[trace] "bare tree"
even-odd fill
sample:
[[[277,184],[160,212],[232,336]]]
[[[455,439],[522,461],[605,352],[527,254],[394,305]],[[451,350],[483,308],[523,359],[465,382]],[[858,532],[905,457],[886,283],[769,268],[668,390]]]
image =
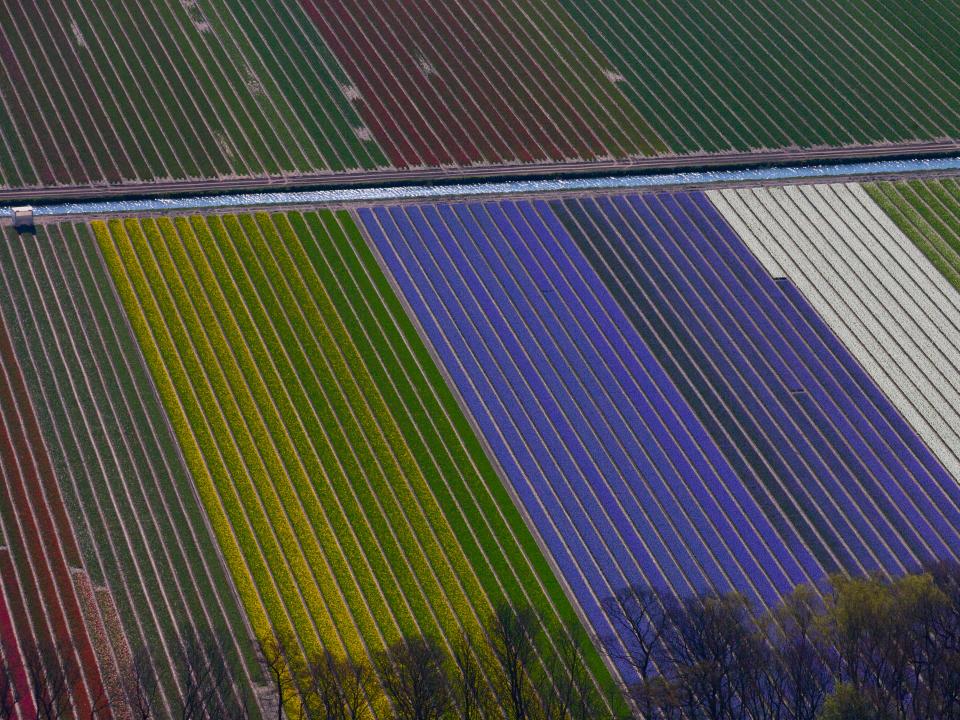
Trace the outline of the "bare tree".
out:
[[[535,639],[538,627],[536,616],[529,608],[515,608],[510,605],[500,605],[495,611],[491,619],[489,631],[492,658],[507,695],[507,711],[512,720],[529,720],[536,701],[536,691],[530,682],[531,672],[536,654]]]
[[[289,699],[295,695],[297,691],[295,673],[291,661],[291,653],[296,647],[295,641],[286,634],[280,633],[267,636],[259,639],[257,643],[257,657],[260,665],[271,682],[276,703],[276,720],[282,720],[285,707]]]
[[[927,697],[917,701],[914,710],[915,717],[929,717],[960,718],[960,563],[954,560],[942,560],[926,564],[925,569],[944,599],[941,612],[937,613],[932,625],[932,631],[927,641],[927,650],[924,656],[925,662],[917,664],[921,674],[929,679]]]
[[[659,633],[647,609],[651,595],[628,590],[606,603],[622,635],[614,649],[632,642],[632,653],[615,655],[649,679],[631,689],[646,718],[698,720],[813,720],[832,718],[908,720],[951,718],[960,720],[960,565],[951,561],[929,565],[924,572],[893,579],[877,576],[863,578],[833,577],[826,597],[809,587],[799,587],[768,613],[758,617],[743,596],[711,593],[665,603]],[[634,603],[634,613],[624,612],[626,603]]]
[[[0,641],[0,720],[12,720],[17,714],[17,707],[21,700],[20,689],[16,681],[16,675],[23,670],[19,660],[19,652],[16,647],[8,647],[5,642]]]
[[[789,595],[770,614],[763,627],[772,647],[771,663],[768,669],[770,696],[767,704],[777,710],[777,716],[795,720],[814,720],[818,717],[830,685],[830,673],[826,661],[830,651],[824,644],[817,627],[818,614],[822,609],[822,602],[814,589],[802,584]]]
[[[630,696],[640,711],[640,716],[648,720],[681,720],[682,716],[681,689],[678,683],[659,675],[652,675],[642,682],[629,689]]]
[[[605,599],[602,604],[614,629],[614,633],[602,639],[603,648],[615,665],[632,669],[636,674],[637,681],[630,683],[629,692],[638,710],[643,717],[653,718],[657,710],[668,706],[672,697],[662,677],[655,674],[657,655],[662,653],[662,639],[665,626],[664,605],[660,593],[647,585],[635,584],[619,590],[615,595]]]
[[[159,682],[148,649],[142,646],[134,651],[131,660],[122,680],[123,688],[129,711],[132,720],[152,720],[157,716],[159,708]]]
[[[464,633],[453,647],[453,666],[451,674],[451,684],[452,698],[455,711],[460,720],[481,720],[492,716],[495,701],[490,692],[490,687],[484,675],[482,663],[478,660],[477,653],[483,651]]]
[[[229,701],[222,706],[218,720],[249,720],[252,714],[259,715],[259,712],[251,713],[249,704],[251,697],[250,692],[240,692],[237,697],[232,697]]]
[[[762,644],[753,625],[748,601],[742,596],[735,593],[723,595],[710,592],[666,604],[666,627],[664,635],[668,677],[678,685],[680,702],[684,716],[694,720],[737,720],[751,716],[749,709],[757,703],[754,695],[762,679],[759,673],[759,655]]]
[[[381,656],[378,663],[383,689],[393,708],[396,720],[438,720],[446,715],[452,707],[451,689],[446,654],[435,641],[427,638],[415,638],[400,641],[389,648]]]
[[[554,652],[548,654],[544,662],[543,676],[538,683],[539,691],[537,695],[539,701],[536,716],[543,720],[596,720],[604,715],[603,703],[584,660],[584,649],[590,641],[580,625],[567,630],[559,630],[554,636]]]
[[[615,662],[628,664],[644,681],[649,678],[654,669],[655,655],[660,649],[660,643],[664,628],[664,607],[660,594],[648,586],[637,584],[624,588],[611,597],[605,599],[602,604],[615,631],[613,636],[603,638],[603,644],[607,653]]]
[[[101,718],[109,717],[115,709],[125,707],[121,698],[111,698],[105,686],[101,684],[97,690],[96,694],[90,697],[91,703],[89,713],[88,720],[97,720]]]
[[[374,716],[370,698],[375,698],[380,689],[377,677],[371,666],[365,663],[355,662],[348,658],[338,658],[327,650],[310,658],[303,671],[299,682],[303,714],[311,720],[367,720]]]
[[[245,716],[246,695],[235,695],[234,670],[216,640],[211,637],[202,639],[185,632],[184,638],[175,649],[174,656],[175,668],[182,692],[175,709],[176,716],[181,720],[210,720],[224,718],[241,718]]]
[[[82,681],[79,672],[69,648],[45,644],[41,645],[28,645],[23,648],[23,664],[37,720],[59,720],[69,715],[72,709],[73,693]]]

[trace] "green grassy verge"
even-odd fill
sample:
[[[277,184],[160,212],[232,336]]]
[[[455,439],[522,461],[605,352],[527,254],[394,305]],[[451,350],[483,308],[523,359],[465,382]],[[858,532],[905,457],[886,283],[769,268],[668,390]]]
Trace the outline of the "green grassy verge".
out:
[[[867,192],[952,284],[960,291],[960,184],[955,180],[870,183],[864,186]]]

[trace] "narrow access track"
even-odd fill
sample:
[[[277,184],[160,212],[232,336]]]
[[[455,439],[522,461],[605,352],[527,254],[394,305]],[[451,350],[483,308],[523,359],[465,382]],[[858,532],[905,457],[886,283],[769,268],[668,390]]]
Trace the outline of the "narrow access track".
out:
[[[467,182],[502,182],[519,179],[553,181],[599,178],[603,176],[657,176],[684,171],[688,172],[770,170],[821,163],[846,163],[889,160],[942,158],[960,153],[960,140],[945,139],[936,141],[896,144],[892,143],[811,149],[781,149],[709,154],[666,155],[620,160],[553,163],[549,162],[507,166],[490,165],[455,168],[426,168],[407,170],[385,170],[269,176],[214,178],[111,184],[65,185],[0,190],[0,204],[54,203],[100,199],[182,198],[187,196],[306,190],[334,190],[343,191],[389,187],[458,185]]]

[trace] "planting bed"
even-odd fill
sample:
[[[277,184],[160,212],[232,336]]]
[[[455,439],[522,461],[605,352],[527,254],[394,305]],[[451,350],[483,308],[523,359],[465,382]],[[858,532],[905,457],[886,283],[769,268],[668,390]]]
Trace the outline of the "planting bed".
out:
[[[99,704],[103,688],[100,663],[109,659],[94,652],[71,575],[71,568],[81,568],[81,557],[61,496],[56,477],[31,405],[20,364],[15,356],[6,325],[0,321],[0,478],[0,541],[5,547],[0,556],[0,582],[15,636],[23,647],[62,648],[80,670],[81,681],[71,691],[72,706],[78,717],[89,717],[92,707]]]
[[[889,183],[875,183],[866,185],[866,191],[923,253],[928,259],[955,288],[960,290],[960,184],[955,178],[926,182],[920,181]]]
[[[0,246],[0,309],[9,326],[52,460],[56,478],[79,539],[79,549],[94,585],[106,586],[110,604],[99,609],[109,626],[117,615],[122,631],[110,648],[125,673],[132,653],[146,647],[160,683],[162,707],[172,713],[180,694],[172,669],[181,642],[196,638],[217,637],[231,666],[243,658],[238,682],[245,687],[258,678],[251,641],[228,576],[151,381],[88,226],[63,224],[42,227],[38,234],[14,236]],[[92,588],[88,590],[90,606],[95,607]]]
[[[11,580],[0,586],[0,644],[0,649],[11,673],[12,692],[17,694],[8,696],[7,701],[12,702],[14,697],[26,699],[18,703],[12,720],[29,720],[35,712],[33,701],[29,694],[29,687],[23,665],[23,658],[19,648],[19,642],[14,628],[12,616],[8,608],[9,601],[5,597],[6,592],[15,602],[19,602],[19,593]],[[9,577],[14,577],[8,549],[0,547],[0,572],[9,573]],[[30,640],[28,636],[23,640]]]
[[[23,198],[82,192],[200,192],[225,187],[347,183],[475,175],[746,162],[822,156],[916,152],[945,152],[960,147],[960,71],[951,34],[960,17],[951,2],[837,2],[833,0],[724,3],[719,0],[676,5],[662,0],[464,0],[458,3],[290,0],[187,0],[34,3],[12,0],[0,6],[0,196]]]
[[[612,632],[599,602],[628,583],[641,582],[682,596],[707,587],[740,590],[763,606],[801,582],[820,582],[829,571],[902,573],[933,557],[956,557],[960,547],[960,487],[792,283],[772,278],[703,193],[678,194],[364,208],[358,214],[470,409],[577,600],[600,636]]]
[[[255,641],[277,633],[295,638],[294,661],[321,650],[363,661],[403,638],[427,635],[448,649],[483,639],[495,607],[530,605],[543,620],[534,662],[546,661],[566,629],[587,627],[586,667],[612,709],[625,710],[619,690],[636,672],[599,645],[619,640],[603,601],[629,584],[645,584],[680,598],[707,589],[741,592],[762,610],[801,583],[821,583],[831,572],[903,574],[931,558],[960,558],[960,180],[771,186],[773,179],[880,171],[948,174],[952,162],[923,161],[960,150],[960,6],[947,0],[746,0],[735,5],[718,0],[155,0],[0,1],[0,205],[164,195],[217,208],[228,192],[336,187],[343,205],[187,216],[137,201],[102,219],[48,204],[29,233],[0,228],[0,640],[14,658],[54,645],[81,669],[72,716],[126,718],[113,704],[141,649],[159,681],[158,717],[177,717],[184,690],[176,659],[184,643],[215,637],[235,675],[221,707],[268,695]],[[705,181],[720,189],[754,176],[764,188],[590,195],[551,179],[585,175],[584,187],[615,187],[604,175],[683,170],[691,175],[653,178],[652,183]],[[549,178],[557,193],[465,201],[426,185],[517,178]],[[910,163],[846,166],[845,161],[894,157]],[[363,186],[382,199],[362,206],[349,189]]]
[[[919,6],[910,0],[837,2],[833,0],[751,0],[734,5],[718,0],[677,4],[662,0],[557,0],[605,55],[611,67],[625,78],[620,86],[671,150],[678,153],[718,152],[764,148],[809,148],[960,137],[960,70],[953,38],[960,14],[955,3],[936,1]]]
[[[487,165],[650,155],[668,150],[614,83],[598,51],[553,2],[539,0],[522,4],[504,0],[469,0],[454,7],[422,0],[343,2],[301,1],[307,12],[357,86],[362,115],[395,167]]]
[[[537,607],[552,629],[578,620],[352,221],[345,213],[323,213],[163,218],[95,223],[94,228],[254,628],[295,632],[305,650],[327,649],[360,658],[405,635],[428,634],[452,643],[463,633],[476,638],[494,605],[505,601]],[[599,683],[606,685],[609,676],[592,650],[587,660]]]
[[[877,569],[902,573],[927,558],[952,556],[958,546],[956,522],[960,489],[932,454],[790,281],[773,279],[703,194],[634,196],[556,206],[602,276],[606,278],[673,378],[775,523],[778,514],[795,527],[826,569],[857,573]]]
[[[949,183],[878,185],[828,185],[710,193],[716,205],[773,276],[789,278],[932,451],[955,479],[960,476],[960,298],[934,264],[950,271],[937,246],[950,253],[949,244],[933,227],[949,232],[938,217],[950,218],[948,206],[940,204],[939,197],[948,198]]]
[[[238,686],[262,685],[249,634],[290,633],[304,654],[324,649],[362,660],[404,637],[427,635],[452,648],[463,636],[478,640],[494,607],[504,603],[536,607],[546,625],[537,656],[550,652],[560,631],[586,620],[593,640],[617,637],[603,601],[630,583],[646,584],[679,597],[708,588],[743,593],[763,609],[802,583],[820,583],[831,572],[900,574],[931,558],[960,558],[959,417],[960,296],[950,282],[960,276],[960,189],[952,180],[926,183],[816,186],[382,205],[352,209],[113,219],[84,224],[42,224],[37,233],[9,234],[0,249],[0,323],[6,441],[0,547],[4,579],[0,636],[18,637],[34,622],[41,641],[74,629],[93,697],[101,679],[112,691],[134,648],[148,646],[171,715],[181,692],[172,672],[177,641],[212,632],[239,663]],[[620,702],[598,645],[586,649],[589,672],[613,705]],[[37,613],[28,593],[56,602],[57,613]],[[22,540],[39,534],[62,542],[47,549]],[[630,666],[618,664],[621,680],[635,680]],[[31,467],[42,491],[26,490]]]
[[[342,90],[349,82],[294,0],[267,3],[206,0],[191,2],[55,2],[36,4],[15,0],[0,7],[0,157],[0,186],[80,185],[158,180],[280,175],[289,173],[370,169],[386,164],[377,144],[364,139],[363,125]]]

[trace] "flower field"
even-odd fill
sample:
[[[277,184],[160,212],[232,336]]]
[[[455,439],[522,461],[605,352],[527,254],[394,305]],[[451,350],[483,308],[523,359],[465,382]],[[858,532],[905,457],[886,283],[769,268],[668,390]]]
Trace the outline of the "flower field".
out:
[[[0,105],[0,186],[71,185],[244,176],[279,176],[287,173],[352,170],[378,167],[386,162],[377,144],[363,139],[362,123],[340,88],[350,84],[325,46],[304,30],[307,23],[294,0],[270,3],[205,0],[198,2],[54,2],[37,5],[16,0],[0,7]]]
[[[312,183],[370,182],[371,178],[434,177],[542,171],[585,171],[592,167],[651,166],[716,162],[714,157],[762,151],[762,161],[795,154],[896,153],[904,142],[923,152],[954,150],[960,130],[960,73],[950,45],[958,14],[951,3],[872,2],[747,2],[736,12],[720,1],[676,5],[658,0],[631,3],[620,0],[463,0],[454,8],[422,0],[349,2],[221,0],[30,3],[16,0],[0,6],[0,194],[20,198],[59,191],[121,192],[124,188],[198,190],[202,181],[238,187]]]
[[[621,195],[594,194],[197,216],[115,217],[81,224],[45,223],[0,245],[0,308],[5,430],[2,520],[0,638],[69,635],[88,674],[78,709],[103,686],[114,695],[136,649],[145,646],[162,686],[162,716],[175,715],[182,690],[176,671],[177,644],[190,637],[217,637],[238,673],[226,690],[266,692],[254,638],[293,637],[298,658],[324,651],[363,661],[403,638],[426,636],[452,651],[465,635],[479,654],[495,607],[533,607],[543,619],[534,661],[550,667],[560,628],[589,628],[586,668],[611,705],[619,703],[613,679],[637,679],[615,650],[626,643],[606,601],[629,584],[641,584],[680,598],[706,589],[741,592],[760,608],[770,608],[800,583],[821,583],[830,572],[901,574],[932,558],[960,558],[960,467],[956,429],[960,299],[948,279],[956,270],[957,188],[950,182],[795,186]],[[62,542],[59,558],[30,540],[54,529]],[[58,610],[37,615],[34,597]]]
[[[10,328],[17,354],[24,366],[31,396],[91,583],[112,598],[109,609],[116,614],[121,630],[118,637],[101,636],[125,675],[135,652],[145,647],[162,690],[163,708],[173,714],[171,700],[179,694],[173,663],[182,641],[214,635],[222,640],[225,660],[231,665],[244,658],[239,680],[244,686],[259,681],[248,631],[228,576],[156,394],[88,226],[64,224],[43,228],[39,234],[14,237],[0,246],[0,309]]]
[[[82,572],[81,556],[61,496],[59,487],[28,396],[21,367],[13,351],[9,331],[4,323],[0,321],[0,471],[3,481],[0,485],[0,585],[0,630],[5,641],[16,640],[15,648],[37,643],[64,647],[62,661],[75,663],[81,669],[78,681],[69,691],[72,704],[79,716],[89,716],[103,690],[106,675],[111,669],[110,656],[92,645],[88,623],[95,619],[84,615],[72,577],[72,570]],[[26,713],[31,708],[24,706],[19,710]]]
[[[879,568],[898,573],[927,557],[940,556],[956,545],[957,484],[872,383],[864,381],[855,360],[790,282],[774,281],[702,194],[661,195],[553,205],[615,293],[637,326],[643,328],[671,376],[732,463],[740,466],[748,486],[774,524],[794,527],[825,569],[859,573]],[[654,317],[664,322],[653,337]]]
[[[704,194],[677,194],[385,207],[358,210],[359,216],[446,367],[577,600],[600,637],[613,633],[601,601],[626,584],[639,582],[682,597],[705,588],[736,589],[764,606],[800,582],[819,582],[828,572],[902,572],[934,557],[956,557],[960,547],[960,485],[794,285],[773,279]]]
[[[957,137],[960,120],[960,67],[952,57],[952,38],[958,18],[956,6],[950,2],[914,3],[906,0],[878,3],[860,0],[838,4],[829,0],[725,3],[720,0],[679,4],[656,0],[638,2],[558,0],[624,79],[620,86],[672,152],[688,153],[787,147],[808,148]]]
[[[314,717],[555,720],[687,717],[719,691],[745,706],[821,718],[896,692],[952,709],[960,676],[956,627],[941,628],[949,663],[919,627],[871,638],[848,657],[837,645],[847,592],[923,605],[899,587],[937,594],[940,618],[960,595],[960,235],[960,4],[946,0],[693,0],[6,0],[0,3],[0,716],[16,720],[246,720]],[[862,654],[887,658],[893,645],[907,669],[868,696],[857,675]],[[874,626],[922,612],[877,610]]]
[[[804,186],[770,190],[723,191],[710,196],[773,276],[790,278],[820,315],[954,478],[960,477],[960,376],[956,361],[960,344],[960,301],[936,264],[950,271],[933,242],[949,252],[949,243],[924,222],[922,212],[936,224],[939,212],[949,219],[948,206],[936,205],[938,196],[949,198],[947,182],[873,185]]]
[[[28,696],[29,687],[26,675],[22,665],[22,656],[20,652],[12,615],[9,610],[5,593],[10,595],[13,603],[19,603],[19,599],[15,589],[10,582],[0,589],[0,642],[5,651],[7,660],[14,668],[10,679],[12,687],[7,699],[8,703],[14,695],[21,696]],[[13,571],[8,549],[0,547],[0,568],[3,572],[10,573],[7,577],[13,577]],[[33,716],[35,709],[32,699],[28,698],[23,707],[16,709],[14,717],[17,720]]]
[[[333,3],[302,0],[304,8],[359,89],[361,114],[395,167],[447,166],[577,160],[663,153],[668,150],[610,77],[599,53],[553,2],[469,1],[454,7],[420,0],[397,3],[384,0]]]
[[[475,637],[494,605],[506,602],[535,606],[551,627],[577,621],[572,608],[355,225],[345,213],[324,212],[165,218],[94,223],[94,230],[179,441],[250,621],[258,634],[289,631],[307,652],[324,648],[361,659],[403,636],[426,634],[452,644],[462,633]],[[596,653],[587,662],[600,685],[610,680]]]
[[[955,288],[960,289],[960,186],[954,178],[943,180],[869,184],[865,188],[875,202],[888,214],[940,272]]]

